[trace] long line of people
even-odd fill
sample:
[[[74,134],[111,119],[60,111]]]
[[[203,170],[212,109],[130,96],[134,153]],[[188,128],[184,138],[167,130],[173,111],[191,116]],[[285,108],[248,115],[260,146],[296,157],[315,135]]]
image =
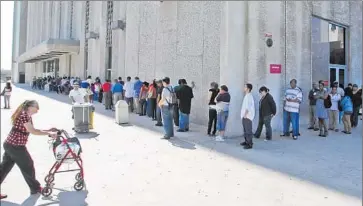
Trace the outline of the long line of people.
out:
[[[177,86],[172,86],[170,78],[166,77],[161,80],[153,80],[151,84],[136,77],[131,82],[131,77],[127,77],[125,83],[120,76],[111,83],[111,80],[106,80],[103,84],[98,77],[93,81],[90,75],[86,80],[82,81],[78,78],[63,77],[64,81],[60,81],[60,92],[64,91],[64,85],[72,84],[76,81],[85,89],[90,101],[98,101],[104,104],[106,110],[114,110],[114,106],[118,100],[125,100],[129,106],[129,112],[133,112],[142,116],[147,116],[156,122],[155,126],[163,126],[165,133],[163,139],[169,139],[174,136],[174,126],[178,127],[177,132],[189,132],[189,117],[191,110],[191,102],[193,98],[193,83],[190,87],[185,79],[179,79]],[[342,132],[346,134],[351,134],[351,130],[358,125],[358,117],[362,102],[362,90],[355,84],[349,84],[345,89],[335,81],[328,89],[322,80],[318,83],[313,83],[312,88],[308,93],[309,107],[309,130],[319,131],[319,136],[326,137],[330,131],[339,132],[338,124],[343,122],[344,128]],[[259,88],[260,99],[258,104],[259,116],[258,125],[256,131],[252,132],[252,123],[255,117],[255,103],[251,92],[253,88],[253,84],[246,84],[244,90],[245,96],[243,100],[241,111],[241,117],[245,140],[241,144],[246,149],[253,148],[253,137],[260,138],[263,126],[265,126],[266,134],[265,141],[272,140],[272,131],[271,122],[277,111],[275,102],[267,87],[263,86]],[[227,86],[223,85],[219,87],[217,83],[212,82],[209,89],[208,98],[209,116],[207,134],[217,141],[224,141],[224,133],[229,114],[229,106],[231,99]],[[291,137],[296,141],[300,135],[299,127],[300,123],[300,107],[303,102],[303,91],[297,84],[296,79],[291,79],[290,87],[286,89],[283,104],[283,126],[281,136]],[[293,129],[290,131],[290,124]]]

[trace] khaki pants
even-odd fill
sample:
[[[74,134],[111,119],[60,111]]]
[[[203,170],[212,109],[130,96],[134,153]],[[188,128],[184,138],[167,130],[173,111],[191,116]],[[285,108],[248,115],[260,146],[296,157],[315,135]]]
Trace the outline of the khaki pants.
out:
[[[330,110],[328,111],[329,113],[329,129],[335,130],[336,128],[337,130],[337,126],[339,115],[339,111],[334,110]]]
[[[117,92],[113,94],[113,105],[115,106],[118,101],[121,100],[122,100],[122,93],[121,92]]]
[[[344,131],[348,133],[352,132],[351,131],[351,122],[350,120],[351,114],[347,114],[345,112],[342,119],[344,126]]]
[[[310,105],[309,108],[309,121],[310,119],[309,127],[318,128],[318,121],[316,115],[316,106],[314,105]]]

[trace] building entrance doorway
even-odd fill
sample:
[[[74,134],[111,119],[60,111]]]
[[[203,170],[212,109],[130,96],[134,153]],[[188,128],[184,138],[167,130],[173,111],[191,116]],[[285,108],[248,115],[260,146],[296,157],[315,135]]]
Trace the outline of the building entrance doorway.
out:
[[[346,66],[342,65],[330,65],[330,70],[329,83],[330,83],[329,87],[336,81],[338,81],[338,83],[343,85],[345,88],[346,82]]]

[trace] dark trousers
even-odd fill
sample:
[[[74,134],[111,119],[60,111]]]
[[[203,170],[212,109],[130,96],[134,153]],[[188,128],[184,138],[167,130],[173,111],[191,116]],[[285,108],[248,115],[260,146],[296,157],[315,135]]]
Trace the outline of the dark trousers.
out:
[[[34,164],[32,159],[25,146],[15,146],[5,143],[4,144],[4,151],[3,160],[0,165],[0,184],[3,184],[2,183],[15,164],[18,166],[23,176],[31,191],[31,193],[37,193],[40,188],[40,183],[36,180],[35,173]]]
[[[98,99],[99,103],[102,103],[103,97],[103,92],[99,92],[98,97]]]
[[[125,100],[129,107],[129,112],[133,112],[134,110],[134,106],[133,97],[128,98],[126,97],[125,96]]]
[[[212,127],[213,125],[213,130],[212,134],[214,135],[216,134],[216,130],[217,116],[217,111],[214,109],[209,109],[209,115],[208,128],[207,133],[210,134],[211,134]]]
[[[261,136],[262,128],[263,130],[263,125],[265,125],[266,131],[266,139],[271,139],[272,137],[272,132],[271,121],[272,117],[270,116],[266,116],[264,117],[260,116],[259,119],[259,121],[257,129],[255,133],[255,137],[259,138]]]
[[[147,107],[147,103],[146,99],[140,99],[139,101],[140,115],[146,115]]]
[[[150,104],[148,105],[150,109],[150,114],[152,118],[152,119],[156,119],[156,105],[157,107],[156,102],[156,98],[150,98],[149,101]]]
[[[179,109],[178,105],[174,105],[173,108],[173,116],[174,124],[177,126],[179,126]]]
[[[244,135],[245,141],[248,145],[252,145],[253,143],[252,141],[253,137],[252,126],[252,122],[251,120],[247,118],[243,118],[242,121],[242,123],[244,131]]]
[[[359,114],[360,106],[356,107],[353,107],[353,112],[351,116],[351,123],[352,127],[356,127],[357,126],[359,121],[358,118]]]
[[[161,109],[158,105],[156,111],[156,117],[157,123],[158,125],[162,125],[162,122]]]

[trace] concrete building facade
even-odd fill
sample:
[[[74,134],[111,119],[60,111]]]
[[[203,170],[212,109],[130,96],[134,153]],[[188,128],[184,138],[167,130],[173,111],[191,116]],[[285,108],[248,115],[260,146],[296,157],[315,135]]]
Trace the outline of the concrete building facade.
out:
[[[337,80],[346,86],[349,81],[362,85],[362,1],[256,1],[252,2],[212,1],[143,1],[16,1],[14,16],[14,30],[13,75],[14,81],[19,81],[19,73],[25,71],[25,81],[30,81],[33,76],[40,76],[48,74],[84,77],[88,75],[102,79],[132,76],[139,76],[141,80],[149,81],[168,76],[176,83],[178,78],[184,78],[195,83],[191,118],[193,122],[206,125],[207,121],[207,95],[210,83],[214,81],[228,86],[232,97],[227,131],[230,136],[242,134],[240,111],[243,95],[242,89],[245,82],[251,82],[254,86],[254,94],[257,107],[259,97],[257,91],[260,86],[266,85],[275,99],[278,106],[278,114],[272,123],[275,129],[281,129],[282,96],[291,79],[297,79],[299,87],[303,88],[305,100],[301,110],[304,114],[307,110],[307,94],[313,81],[323,80],[328,83]],[[306,122],[305,117],[300,122]]]

